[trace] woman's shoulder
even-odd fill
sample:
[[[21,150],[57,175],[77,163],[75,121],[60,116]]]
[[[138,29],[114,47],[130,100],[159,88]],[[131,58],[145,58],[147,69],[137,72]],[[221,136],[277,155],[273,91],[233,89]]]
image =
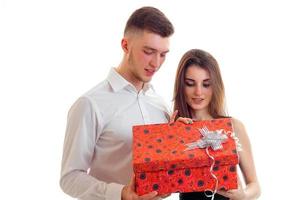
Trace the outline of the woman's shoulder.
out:
[[[236,118],[232,117],[231,116],[232,121],[233,129],[236,134],[243,134],[247,133],[245,131],[245,127],[243,123],[243,122]]]
[[[238,119],[234,117],[230,116],[219,116],[219,118],[226,118],[226,119],[230,118],[233,126],[233,129],[244,129],[244,124]]]

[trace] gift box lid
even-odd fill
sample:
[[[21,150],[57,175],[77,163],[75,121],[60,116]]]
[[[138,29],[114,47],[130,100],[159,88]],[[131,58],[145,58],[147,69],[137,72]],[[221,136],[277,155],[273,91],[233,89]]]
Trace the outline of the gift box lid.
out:
[[[135,172],[145,172],[174,169],[191,168],[195,168],[207,166],[211,166],[213,160],[208,155],[205,148],[199,148],[189,149],[190,146],[204,139],[204,137],[200,130],[202,129],[208,130],[211,132],[218,132],[228,136],[219,145],[223,148],[215,150],[211,147],[208,147],[208,153],[215,159],[215,166],[222,165],[236,165],[238,162],[238,156],[235,141],[233,137],[233,132],[231,118],[222,118],[220,119],[196,121],[191,124],[185,124],[181,122],[177,122],[170,124],[166,123],[162,124],[142,125],[133,126],[133,167]]]

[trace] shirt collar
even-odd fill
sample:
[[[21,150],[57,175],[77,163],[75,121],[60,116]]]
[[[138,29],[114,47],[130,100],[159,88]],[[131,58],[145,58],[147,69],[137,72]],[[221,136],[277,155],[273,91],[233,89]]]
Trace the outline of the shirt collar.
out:
[[[136,88],[129,82],[117,72],[115,68],[111,68],[109,73],[107,79],[111,86],[114,92],[116,92],[126,87],[128,87],[133,88],[136,92]],[[142,90],[144,93],[150,89],[153,88],[151,84],[149,83],[144,83]]]

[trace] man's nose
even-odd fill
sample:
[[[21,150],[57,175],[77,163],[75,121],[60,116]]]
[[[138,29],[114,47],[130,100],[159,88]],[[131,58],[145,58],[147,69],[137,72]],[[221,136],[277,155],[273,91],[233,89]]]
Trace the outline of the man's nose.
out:
[[[151,60],[150,64],[153,68],[157,68],[160,67],[161,63],[161,59],[160,55],[154,55]]]

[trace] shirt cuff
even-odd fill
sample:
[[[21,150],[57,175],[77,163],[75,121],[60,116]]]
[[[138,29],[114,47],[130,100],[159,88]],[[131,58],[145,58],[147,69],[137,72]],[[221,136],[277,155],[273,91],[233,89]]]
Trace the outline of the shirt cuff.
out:
[[[107,200],[121,200],[121,196],[122,190],[124,186],[124,185],[119,184],[115,183],[111,183],[107,185],[107,189],[106,194]]]

